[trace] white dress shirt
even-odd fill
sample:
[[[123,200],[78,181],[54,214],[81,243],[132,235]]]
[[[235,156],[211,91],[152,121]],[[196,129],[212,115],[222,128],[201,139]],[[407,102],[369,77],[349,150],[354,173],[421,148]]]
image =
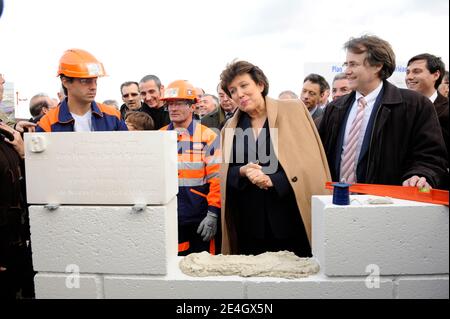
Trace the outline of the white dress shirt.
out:
[[[344,138],[343,145],[343,150],[341,154],[341,162],[342,164],[345,148],[347,147],[349,134],[352,124],[352,123],[356,116],[358,105],[358,100],[360,97],[364,97],[367,104],[364,110],[364,116],[363,121],[361,125],[361,131],[358,142],[356,148],[356,158],[359,159],[361,149],[362,145],[369,121],[372,112],[374,107],[375,102],[383,86],[383,82],[381,82],[377,88],[366,96],[364,96],[359,92],[356,92],[356,98],[351,108],[346,125]]]

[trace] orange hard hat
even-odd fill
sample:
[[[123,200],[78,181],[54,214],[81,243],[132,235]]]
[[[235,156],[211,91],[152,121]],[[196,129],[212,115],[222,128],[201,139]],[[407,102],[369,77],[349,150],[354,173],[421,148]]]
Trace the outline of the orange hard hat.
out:
[[[70,49],[65,51],[59,62],[58,76],[63,75],[68,77],[81,78],[92,78],[104,76],[106,75],[104,68],[102,63],[97,60],[93,55],[86,51],[81,49]]]
[[[194,88],[192,84],[185,80],[176,80],[168,85],[168,87],[164,89],[164,96],[160,99],[164,101],[177,100],[191,100],[195,103],[197,100]]]

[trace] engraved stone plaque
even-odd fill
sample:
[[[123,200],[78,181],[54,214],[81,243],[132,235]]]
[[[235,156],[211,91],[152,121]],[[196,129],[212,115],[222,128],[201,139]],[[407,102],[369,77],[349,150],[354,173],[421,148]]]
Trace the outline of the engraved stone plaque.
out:
[[[25,156],[28,202],[32,204],[64,204],[127,205],[141,204],[152,205],[165,205],[178,193],[177,150],[177,143],[176,132],[158,131],[121,131],[117,132],[69,132],[47,133],[25,133]]]

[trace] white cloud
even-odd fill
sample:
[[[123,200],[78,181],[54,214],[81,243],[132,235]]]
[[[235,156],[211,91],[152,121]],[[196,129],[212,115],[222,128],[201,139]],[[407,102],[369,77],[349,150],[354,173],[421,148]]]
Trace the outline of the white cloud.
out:
[[[208,92],[214,92],[221,70],[234,58],[246,59],[260,66],[269,78],[271,88],[269,95],[276,96],[284,89],[299,91],[303,76],[303,65],[309,62],[321,62],[342,61],[344,57],[342,46],[350,37],[368,33],[375,34],[389,41],[392,45],[399,61],[406,61],[415,54],[429,52],[441,56],[448,67],[449,55],[449,4],[447,0],[437,0],[425,2],[417,0],[379,0],[370,2],[357,0],[328,1],[324,0],[305,1],[299,0],[231,0],[224,1],[208,0],[179,1],[175,0],[155,1],[131,0],[124,1],[102,0],[40,0],[5,0],[5,10],[0,22],[0,72],[6,74],[7,79],[14,81],[18,90],[28,95],[43,91],[55,96],[60,84],[55,75],[59,58],[66,49],[76,47],[86,49],[103,62],[109,77],[99,81],[98,101],[113,97],[120,101],[119,85],[125,80],[138,80],[146,74],[157,74],[165,84],[179,78],[188,79],[195,85],[204,87]]]

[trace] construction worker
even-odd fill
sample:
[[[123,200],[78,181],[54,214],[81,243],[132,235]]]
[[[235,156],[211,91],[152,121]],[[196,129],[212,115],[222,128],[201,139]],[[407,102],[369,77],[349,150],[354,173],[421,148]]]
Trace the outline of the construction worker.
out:
[[[178,172],[179,182],[178,205],[178,225],[179,255],[183,256],[195,252],[207,251],[215,255],[215,237],[217,230],[217,224],[221,206],[220,201],[219,165],[220,157],[219,139],[216,133],[199,122],[193,120],[194,107],[197,100],[194,87],[188,82],[183,80],[179,80],[171,83],[164,92],[162,100],[167,102],[171,123],[160,130],[175,130],[178,134]]]
[[[121,120],[120,113],[116,108],[95,102],[97,87],[97,78],[106,75],[102,64],[92,55],[86,51],[79,49],[68,49],[63,55],[60,60],[57,74],[60,78],[66,98],[58,106],[45,114],[39,122],[36,131],[41,132],[96,131],[112,131],[127,130],[125,122]]]

